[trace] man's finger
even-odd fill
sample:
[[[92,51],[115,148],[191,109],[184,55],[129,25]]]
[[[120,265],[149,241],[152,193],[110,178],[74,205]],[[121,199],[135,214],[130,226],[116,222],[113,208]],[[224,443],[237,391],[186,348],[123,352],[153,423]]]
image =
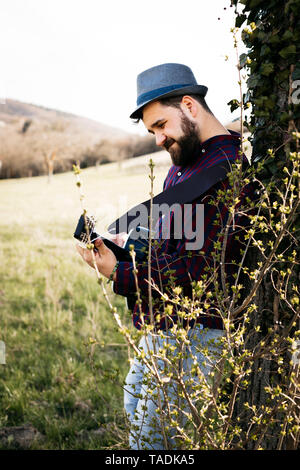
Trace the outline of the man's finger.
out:
[[[88,254],[88,250],[85,249],[79,245],[76,245],[76,248],[79,253],[84,260],[87,261]]]
[[[78,244],[76,244],[76,248],[80,255],[83,256],[84,249]]]
[[[94,267],[94,264],[91,252],[90,251],[90,250],[82,248],[80,245],[76,245],[76,248],[79,253],[84,261],[92,267]]]
[[[100,238],[99,238],[94,241],[94,245],[97,249],[99,253],[103,252],[103,251],[105,248],[106,247],[102,239]]]

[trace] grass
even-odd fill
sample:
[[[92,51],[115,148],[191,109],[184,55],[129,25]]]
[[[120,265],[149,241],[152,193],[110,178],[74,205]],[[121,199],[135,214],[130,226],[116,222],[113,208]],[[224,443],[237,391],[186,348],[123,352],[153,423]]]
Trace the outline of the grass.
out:
[[[52,181],[48,184],[46,176],[0,181],[0,203],[1,213],[0,236],[0,339],[6,343],[6,365],[0,365],[0,429],[4,427],[31,424],[43,435],[43,440],[32,444],[33,449],[106,449],[127,447],[127,430],[122,404],[123,398],[122,385],[128,369],[128,360],[132,353],[128,349],[112,318],[93,271],[81,260],[75,249],[75,241],[72,236],[81,210],[78,191],[73,173],[53,175]],[[145,157],[141,157],[120,169],[116,163],[82,170],[81,178],[86,200],[86,206],[99,220],[98,228],[103,231],[114,218],[137,203],[149,198],[149,186],[148,171]],[[125,307],[124,299],[109,292],[125,324],[132,328],[130,316]],[[159,166],[156,171],[155,192],[160,192],[167,167]],[[0,448],[6,448],[3,442]]]

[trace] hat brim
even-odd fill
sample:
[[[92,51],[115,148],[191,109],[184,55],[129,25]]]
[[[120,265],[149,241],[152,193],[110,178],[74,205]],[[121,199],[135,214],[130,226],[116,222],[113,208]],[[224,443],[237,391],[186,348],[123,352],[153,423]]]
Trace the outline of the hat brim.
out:
[[[136,119],[140,117],[140,113],[143,107],[152,102],[157,101],[161,99],[173,96],[176,96],[190,94],[196,94],[200,95],[204,97],[209,89],[205,86],[201,85],[192,85],[194,86],[189,86],[180,88],[160,95],[156,97],[144,102],[138,106],[135,110],[130,116],[131,119]]]

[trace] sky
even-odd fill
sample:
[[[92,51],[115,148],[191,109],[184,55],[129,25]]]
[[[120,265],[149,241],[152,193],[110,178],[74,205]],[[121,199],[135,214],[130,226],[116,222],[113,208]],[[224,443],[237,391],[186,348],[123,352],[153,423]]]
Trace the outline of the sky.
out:
[[[225,123],[238,116],[231,114],[227,102],[239,96],[236,50],[230,29],[234,26],[234,8],[230,8],[230,0],[14,0],[0,0],[0,103],[9,98],[53,108],[82,116],[134,133],[147,134],[141,122],[138,126],[131,122],[129,116],[136,106],[136,77],[142,71],[156,65],[168,62],[182,63],[191,67],[198,83],[208,86],[207,103],[220,121]],[[239,53],[244,52],[240,43]]]

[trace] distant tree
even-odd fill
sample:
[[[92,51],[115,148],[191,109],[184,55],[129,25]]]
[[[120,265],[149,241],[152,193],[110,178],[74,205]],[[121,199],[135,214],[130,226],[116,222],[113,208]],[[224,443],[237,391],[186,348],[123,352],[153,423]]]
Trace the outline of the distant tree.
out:
[[[45,161],[47,169],[48,179],[48,183],[50,183],[53,174],[54,168],[54,162],[56,159],[56,153],[57,152],[53,151],[48,154],[45,155]]]
[[[21,133],[25,134],[32,123],[32,120],[25,120],[25,121],[22,128]]]

